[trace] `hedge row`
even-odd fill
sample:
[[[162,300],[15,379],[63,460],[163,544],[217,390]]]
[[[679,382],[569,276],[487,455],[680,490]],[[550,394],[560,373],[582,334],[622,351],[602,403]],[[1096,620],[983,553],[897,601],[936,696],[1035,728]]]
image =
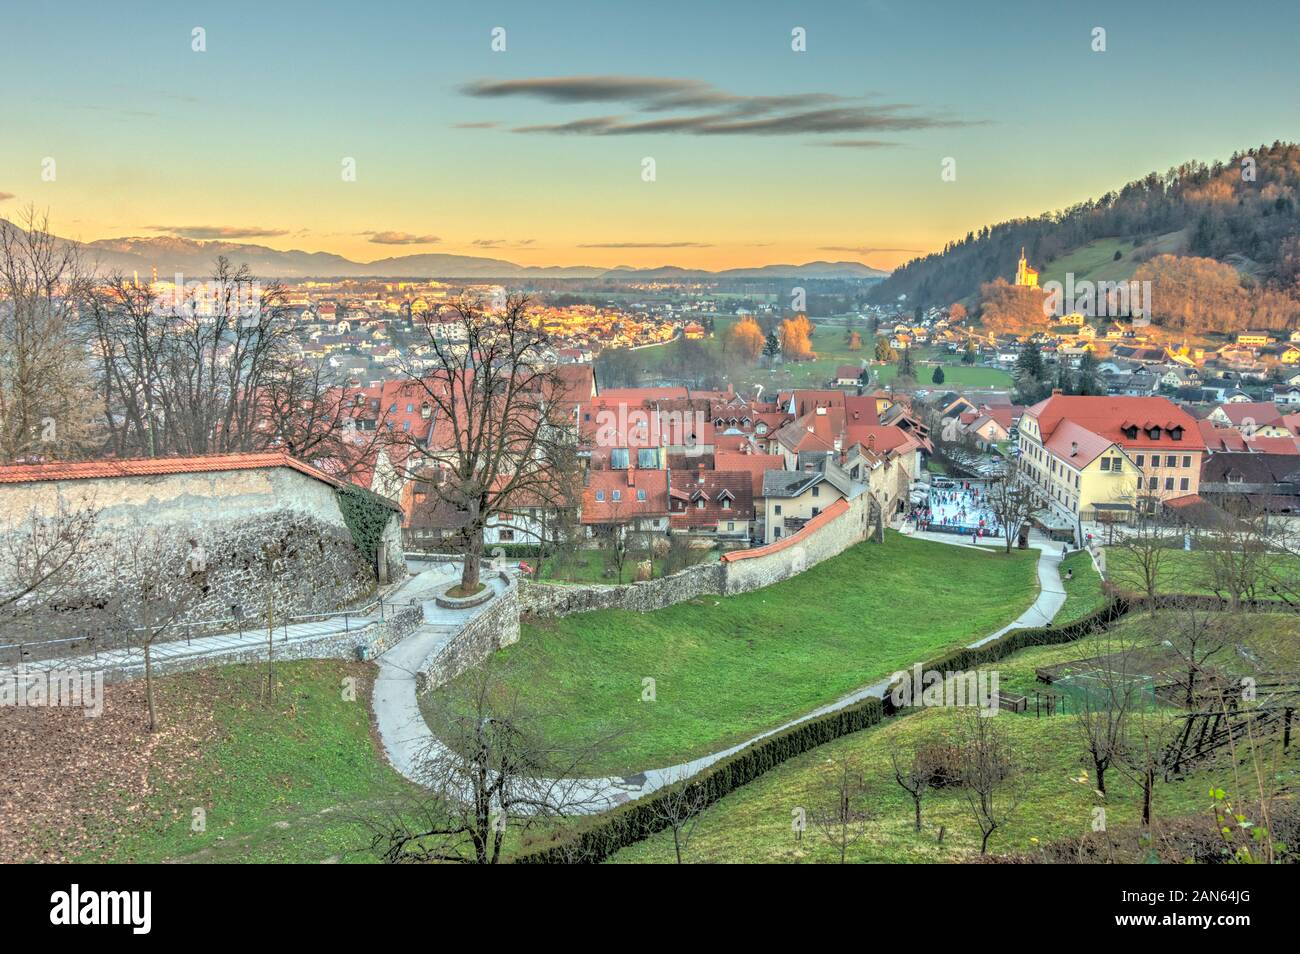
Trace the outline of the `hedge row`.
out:
[[[717,763],[688,781],[666,788],[577,825],[576,829],[558,834],[552,844],[523,853],[514,859],[515,863],[554,864],[602,862],[618,851],[668,827],[662,806],[682,788],[690,790],[693,803],[696,791],[702,791],[704,804],[710,805],[789,759],[829,742],[881,722],[885,713],[881,701],[874,698],[800,724],[768,737]]]
[[[884,702],[873,698],[772,735],[721,761],[689,781],[665,789],[597,817],[573,830],[558,835],[552,844],[517,855],[514,863],[600,863],[618,851],[669,827],[660,806],[680,788],[703,789],[706,807],[793,757],[831,741],[876,724],[894,712],[887,689]],[[1120,596],[1068,625],[1016,629],[979,647],[959,649],[923,664],[923,671],[964,672],[993,663],[1025,648],[1069,643],[1106,628],[1125,615],[1146,606],[1146,600]],[[1157,608],[1186,603],[1188,596],[1169,596],[1156,598]],[[1226,602],[1214,597],[1191,597],[1207,608],[1225,608]]]

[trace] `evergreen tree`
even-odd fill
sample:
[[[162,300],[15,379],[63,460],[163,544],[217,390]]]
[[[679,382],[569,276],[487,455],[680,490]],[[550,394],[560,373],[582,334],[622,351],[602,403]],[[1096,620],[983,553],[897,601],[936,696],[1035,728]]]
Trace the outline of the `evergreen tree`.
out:
[[[977,350],[973,340],[968,339],[964,348],[961,359],[962,363],[966,365],[973,365],[977,357]]]
[[[777,355],[779,355],[781,348],[779,338],[774,330],[768,332],[764,345],[762,353],[770,365]]]
[[[910,353],[910,347],[904,347],[899,354],[899,359],[897,377],[901,379],[916,380],[915,369],[912,357]]]
[[[932,384],[941,385],[944,383],[945,377],[942,367],[936,365],[932,377]]]
[[[1091,351],[1087,351],[1082,356],[1075,377],[1075,393],[1082,395],[1099,395],[1103,393],[1098,379],[1097,360]]]

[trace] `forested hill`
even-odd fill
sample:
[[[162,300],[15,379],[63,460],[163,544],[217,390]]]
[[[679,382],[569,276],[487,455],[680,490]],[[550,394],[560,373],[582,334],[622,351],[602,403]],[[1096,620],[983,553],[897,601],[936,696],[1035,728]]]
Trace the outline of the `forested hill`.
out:
[[[906,293],[909,305],[945,305],[977,294],[982,283],[1013,275],[1022,245],[1031,264],[1042,267],[1098,239],[1118,239],[1131,245],[1131,256],[1140,261],[1171,250],[1162,238],[1179,232],[1178,253],[1230,262],[1266,286],[1293,288],[1300,277],[1300,145],[1277,142],[1234,155],[1226,162],[1184,164],[1161,175],[1155,172],[1120,189],[1063,211],[988,226],[936,252],[898,268],[873,291],[873,300],[886,304]]]

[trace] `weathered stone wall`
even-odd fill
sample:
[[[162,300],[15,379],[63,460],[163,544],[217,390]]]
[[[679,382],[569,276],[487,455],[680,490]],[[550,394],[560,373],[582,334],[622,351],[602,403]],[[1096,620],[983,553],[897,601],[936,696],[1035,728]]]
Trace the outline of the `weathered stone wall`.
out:
[[[545,617],[559,617],[600,609],[621,609],[642,612],[659,609],[707,594],[723,593],[724,568],[722,563],[707,563],[695,565],[663,578],[620,585],[521,583],[520,606],[522,612]]]
[[[86,507],[96,510],[96,544],[78,565],[76,592],[55,612],[40,612],[37,619],[3,624],[0,642],[52,639],[133,628],[150,622],[148,616],[172,616],[196,634],[234,628],[237,615],[252,624],[264,619],[269,599],[277,619],[328,612],[353,605],[375,593],[377,579],[372,560],[355,546],[331,485],[286,467],[230,471],[0,485],[0,535],[22,525],[34,511],[44,515]],[[406,574],[396,511],[385,531],[389,580],[396,581]],[[159,584],[150,603],[137,598],[145,584]],[[276,549],[268,569],[266,545]]]
[[[469,621],[442,651],[426,659],[416,673],[417,692],[425,692],[443,685],[468,669],[479,664],[492,653],[519,640],[520,632],[519,586],[508,572],[501,572],[496,575],[507,585],[505,591],[494,597],[487,609]],[[485,581],[490,574],[484,573]]]

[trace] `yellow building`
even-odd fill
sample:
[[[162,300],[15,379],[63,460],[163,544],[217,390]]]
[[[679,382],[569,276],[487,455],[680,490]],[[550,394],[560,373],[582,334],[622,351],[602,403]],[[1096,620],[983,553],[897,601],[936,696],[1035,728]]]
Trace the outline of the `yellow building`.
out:
[[[1015,285],[1020,286],[1034,288],[1038,288],[1038,271],[1028,266],[1023,246],[1022,248],[1016,274]]]
[[[1194,418],[1165,398],[1146,397],[1066,396],[1058,393],[1027,409],[1019,422],[1019,471],[1045,498],[1058,517],[1075,522],[1124,519],[1135,510],[1196,493],[1205,446]]]

